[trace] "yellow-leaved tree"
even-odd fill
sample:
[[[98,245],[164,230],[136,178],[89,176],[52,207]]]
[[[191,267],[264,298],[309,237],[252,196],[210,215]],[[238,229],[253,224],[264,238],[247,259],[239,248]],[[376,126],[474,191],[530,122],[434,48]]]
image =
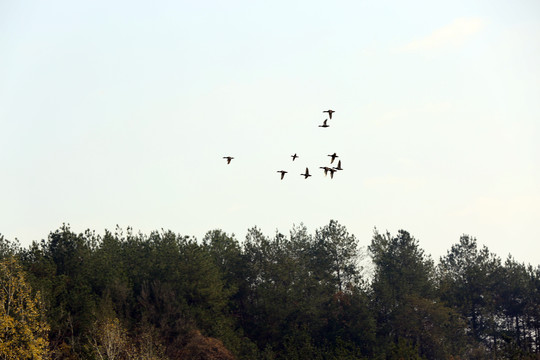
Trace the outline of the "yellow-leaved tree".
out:
[[[47,335],[49,328],[44,315],[44,307],[39,293],[32,294],[30,286],[25,280],[23,270],[14,258],[0,259],[0,359],[34,359],[39,360],[47,358],[47,352],[48,344]]]

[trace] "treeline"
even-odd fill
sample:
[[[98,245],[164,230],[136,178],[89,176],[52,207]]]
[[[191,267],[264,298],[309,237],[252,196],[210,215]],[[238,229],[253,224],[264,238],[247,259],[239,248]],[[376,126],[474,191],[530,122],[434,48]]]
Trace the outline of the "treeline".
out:
[[[394,235],[375,231],[366,251],[362,251],[356,238],[336,221],[331,221],[311,235],[304,226],[294,227],[287,236],[278,232],[271,238],[256,228],[251,228],[243,242],[219,230],[209,231],[201,241],[169,231],[152,232],[148,235],[119,229],[100,235],[90,231],[78,234],[65,226],[49,234],[48,238],[24,248],[0,235],[0,257],[2,264],[0,276],[12,281],[19,265],[46,323],[39,326],[40,335],[46,330],[49,357],[55,359],[456,359],[540,359],[540,267],[522,264],[509,257],[504,262],[485,247],[480,248],[475,239],[465,235],[436,264],[420,247],[416,239],[403,229]],[[0,351],[13,332],[1,329]],[[369,272],[364,271],[362,264],[372,263]],[[3,296],[4,312],[1,316],[9,316]],[[21,314],[12,316],[15,322],[23,318]]]

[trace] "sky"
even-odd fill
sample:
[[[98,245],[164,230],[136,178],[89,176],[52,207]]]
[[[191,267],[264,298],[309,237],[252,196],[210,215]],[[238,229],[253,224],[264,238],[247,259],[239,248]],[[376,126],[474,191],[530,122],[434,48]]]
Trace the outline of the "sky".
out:
[[[163,229],[201,239],[209,230],[220,229],[242,241],[254,225],[270,237],[303,224],[311,234],[334,218],[356,237],[362,247],[370,244],[374,229],[395,234],[400,228],[410,232],[436,261],[467,233],[505,260],[509,253],[519,262],[540,265],[540,2],[535,0],[445,1],[164,1],[49,1],[5,0],[0,2],[0,234],[25,246],[68,223],[75,232],[131,227],[143,233]],[[344,168],[331,178],[318,167],[328,166],[335,151]],[[336,110],[327,128],[320,128],[328,109]],[[312,176],[306,180],[301,175],[307,166]],[[235,157],[227,166],[224,156]],[[288,171],[282,181],[278,170]]]

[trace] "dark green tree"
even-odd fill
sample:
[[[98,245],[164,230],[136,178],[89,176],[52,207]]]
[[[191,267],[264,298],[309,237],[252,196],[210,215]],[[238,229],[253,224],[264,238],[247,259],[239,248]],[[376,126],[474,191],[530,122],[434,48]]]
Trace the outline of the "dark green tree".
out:
[[[416,356],[424,358],[447,358],[452,355],[458,355],[463,337],[463,324],[458,314],[441,304],[436,296],[434,264],[430,257],[420,248],[417,240],[404,230],[400,230],[394,237],[387,233],[383,235],[376,231],[369,249],[375,266],[372,288],[372,297],[373,307],[377,317],[377,325],[378,353],[390,356],[404,356],[410,358],[410,351],[417,351]],[[405,351],[401,355],[398,351]]]
[[[468,320],[469,331],[474,341],[478,341],[495,350],[497,346],[498,337],[497,333],[496,302],[497,296],[495,287],[501,275],[501,263],[499,258],[490,252],[487,247],[479,249],[475,239],[463,234],[458,244],[453,245],[447,255],[441,258],[438,268],[439,276],[439,295],[446,305],[455,309]]]
[[[206,252],[210,254],[215,264],[220,270],[228,286],[233,289],[237,290],[240,285],[238,282],[242,276],[243,267],[242,256],[242,250],[239,242],[234,237],[234,235],[230,236],[220,230],[214,230],[207,233],[204,237],[202,241],[203,246]]]
[[[13,257],[19,254],[21,250],[20,244],[16,238],[15,241],[10,241],[7,239],[0,233],[0,260],[9,257]]]
[[[274,239],[267,238],[257,227],[248,230],[244,247],[244,261],[247,266],[246,277],[248,292],[243,302],[245,311],[244,324],[246,331],[252,334],[254,340],[258,343],[260,348],[264,348],[264,344],[277,347],[281,342],[282,335],[286,328],[286,320],[290,314],[294,299],[290,292],[294,276],[294,260],[286,249],[290,245],[288,240],[281,234],[277,233]]]
[[[526,308],[526,320],[529,330],[527,342],[531,344],[531,350],[537,357],[540,352],[540,306],[537,305],[540,304],[540,266],[535,267],[535,268],[529,265],[527,269],[529,276],[529,285],[528,300]]]
[[[315,234],[315,254],[318,264],[318,269],[322,276],[326,276],[327,280],[334,284],[337,290],[341,292],[345,291],[349,285],[355,286],[359,284],[360,277],[359,259],[360,261],[360,250],[356,239],[353,234],[349,234],[345,226],[341,225],[336,220],[331,220],[329,224],[317,230]]]
[[[537,350],[538,338],[538,289],[535,285],[538,280],[533,268],[517,262],[510,255],[505,262],[495,285],[496,314],[498,321],[497,332],[502,341],[498,341],[500,349],[496,349],[500,355],[509,358],[533,356]]]
[[[102,312],[104,307],[106,308],[110,307],[114,314],[110,314],[112,319],[117,315],[129,319],[130,301],[134,297],[128,276],[128,268],[131,266],[126,261],[124,244],[119,237],[106,230],[103,237],[95,237],[95,242],[91,258],[88,265],[92,292],[96,295],[98,303],[98,312]]]
[[[246,263],[250,264],[247,278],[249,283],[249,299],[246,311],[249,321],[246,325],[247,331],[255,335],[256,340],[262,350],[270,346],[278,358],[313,357],[324,353],[329,349],[349,349],[354,353],[369,354],[370,346],[374,336],[372,319],[369,313],[367,298],[361,287],[357,262],[359,255],[358,247],[354,237],[335,221],[331,221],[329,225],[317,231],[315,238],[310,236],[303,225],[292,228],[289,238],[278,232],[272,239],[265,236],[256,228],[249,231],[244,248]]]
[[[39,265],[33,269],[40,271],[34,279],[38,280],[38,288],[49,286],[44,292],[45,299],[48,309],[48,313],[51,319],[50,323],[52,336],[51,341],[53,349],[60,348],[69,348],[71,353],[87,356],[84,345],[85,341],[85,334],[91,329],[94,319],[96,296],[92,293],[91,278],[89,271],[92,249],[90,239],[91,233],[77,234],[71,231],[69,225],[64,225],[59,229],[50,233],[47,240],[42,240],[40,244],[32,249],[31,257],[35,257]],[[48,271],[52,271],[52,275]]]

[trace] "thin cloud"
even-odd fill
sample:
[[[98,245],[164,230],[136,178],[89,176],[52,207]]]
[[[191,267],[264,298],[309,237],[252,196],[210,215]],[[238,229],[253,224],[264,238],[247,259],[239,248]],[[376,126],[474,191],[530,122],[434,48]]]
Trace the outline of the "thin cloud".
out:
[[[485,20],[481,18],[457,18],[451,23],[434,31],[429,35],[420,39],[416,39],[398,48],[398,52],[413,52],[438,50],[446,48],[457,48],[463,45],[469,38],[483,29],[485,25]]]

